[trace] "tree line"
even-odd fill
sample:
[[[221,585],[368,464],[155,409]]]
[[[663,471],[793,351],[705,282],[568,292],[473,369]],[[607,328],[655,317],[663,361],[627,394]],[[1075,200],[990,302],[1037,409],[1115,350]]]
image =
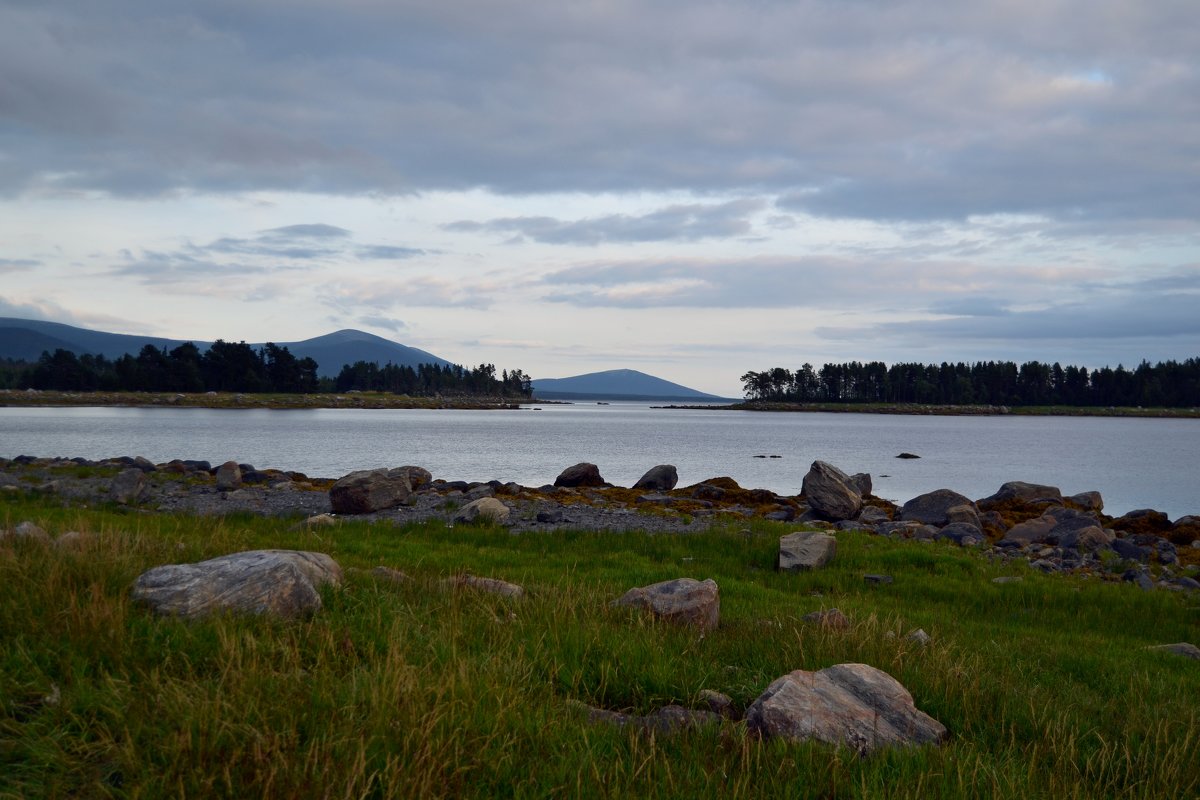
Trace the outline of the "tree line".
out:
[[[298,358],[285,346],[268,343],[257,349],[243,342],[216,341],[204,352],[191,342],[169,349],[145,345],[137,355],[127,354],[115,359],[90,354],[78,355],[64,348],[45,353],[33,364],[11,360],[0,360],[0,388],[72,391],[101,391],[299,393],[361,391],[385,391],[420,396],[443,394],[479,396],[528,397],[532,392],[529,376],[519,370],[505,371],[497,379],[495,365],[485,364],[469,370],[457,365],[441,366],[425,363],[416,368],[363,362],[344,366],[336,379],[318,377],[318,363],[310,357]]]
[[[824,365],[818,370],[807,362],[795,371],[778,367],[760,372],[748,371],[741,378],[746,398],[752,401],[865,403],[910,403],[914,404],[1040,406],[1049,405],[1090,406],[1194,407],[1200,405],[1200,357],[1181,361],[1165,361],[1153,365],[1144,361],[1132,370],[1120,366],[1093,369],[1032,361],[1019,365],[1005,361],[928,364],[913,363],[853,362]]]

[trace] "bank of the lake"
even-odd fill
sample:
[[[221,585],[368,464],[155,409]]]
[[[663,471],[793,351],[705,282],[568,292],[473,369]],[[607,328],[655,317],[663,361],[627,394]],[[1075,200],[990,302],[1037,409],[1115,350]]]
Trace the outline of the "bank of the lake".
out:
[[[75,392],[44,390],[0,390],[0,407],[91,407],[241,409],[438,409],[513,410],[530,401],[520,398],[479,397],[469,396],[419,397],[385,392],[363,392],[354,390],[344,393],[320,393],[316,394],[207,392],[202,393],[146,392]]]
[[[1200,408],[1057,406],[951,405],[904,403],[794,403],[763,401],[749,401],[724,405],[718,404],[693,405],[685,404],[665,405],[661,408],[685,408],[701,410],[727,410],[773,412],[886,414],[892,415],[951,416],[1040,416],[1170,418],[1200,419]]]

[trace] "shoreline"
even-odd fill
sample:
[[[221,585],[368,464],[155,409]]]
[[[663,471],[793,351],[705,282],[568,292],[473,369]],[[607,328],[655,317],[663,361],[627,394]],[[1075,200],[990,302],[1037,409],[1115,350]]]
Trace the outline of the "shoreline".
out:
[[[1200,408],[1091,407],[1087,406],[1034,406],[948,405],[904,403],[865,404],[843,403],[797,403],[749,401],[724,405],[699,405],[675,404],[652,407],[663,409],[741,411],[785,413],[848,413],[923,416],[1048,416],[1189,419],[1200,419]]]
[[[491,410],[518,410],[536,401],[501,398],[467,397],[416,397],[388,393],[352,391],[338,394],[262,394],[227,392],[189,393],[157,392],[70,392],[51,390],[0,390],[0,407],[115,407],[148,408],[159,407],[221,409],[266,409],[270,410],[363,408],[370,409]]]

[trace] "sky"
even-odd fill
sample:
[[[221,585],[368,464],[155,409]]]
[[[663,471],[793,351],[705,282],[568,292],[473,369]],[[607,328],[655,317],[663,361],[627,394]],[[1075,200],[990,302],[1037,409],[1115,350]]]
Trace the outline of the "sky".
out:
[[[44,319],[115,332],[210,340],[295,341],[349,327],[365,330],[464,364],[490,363],[543,378],[629,367],[723,396],[740,396],[744,371],[846,361],[1041,360],[1094,367],[1200,356],[1200,9],[1193,0],[897,0],[613,0],[560,3],[373,0],[0,0],[0,315]]]

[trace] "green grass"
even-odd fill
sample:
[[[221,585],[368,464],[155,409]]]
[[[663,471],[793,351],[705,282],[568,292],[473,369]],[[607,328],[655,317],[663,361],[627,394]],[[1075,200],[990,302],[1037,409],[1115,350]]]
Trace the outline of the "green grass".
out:
[[[18,494],[0,498],[0,527],[32,519],[53,534],[79,529],[89,536],[79,551],[0,541],[0,797],[894,797],[1195,797],[1200,789],[1200,665],[1146,646],[1200,638],[1197,598],[999,566],[966,551],[845,533],[834,563],[820,572],[792,575],[773,571],[778,536],[792,528],[766,523],[696,535],[558,533],[517,535],[491,527],[351,523],[311,532],[293,529],[294,520],[214,519],[70,508]],[[886,751],[864,760],[829,746],[756,740],[737,725],[665,736],[590,724],[569,700],[644,713],[669,702],[693,706],[701,689],[722,690],[743,708],[785,671],[866,662],[895,676],[952,735],[945,747]],[[148,567],[264,546],[328,552],[345,567],[392,566],[413,577],[401,585],[352,572],[341,589],[324,591],[325,609],[309,619],[291,622],[228,616],[195,623],[157,618],[128,600],[131,581]],[[681,576],[717,579],[722,595],[721,626],[704,637],[607,605],[629,587]],[[529,591],[519,602],[440,586],[444,578],[461,571],[514,581]],[[851,618],[852,629],[837,633],[802,624],[805,612],[837,606]],[[934,636],[924,649],[902,638],[917,626]],[[893,585],[867,585],[864,572],[891,573]],[[1024,582],[994,586],[992,576],[1020,573]]]

